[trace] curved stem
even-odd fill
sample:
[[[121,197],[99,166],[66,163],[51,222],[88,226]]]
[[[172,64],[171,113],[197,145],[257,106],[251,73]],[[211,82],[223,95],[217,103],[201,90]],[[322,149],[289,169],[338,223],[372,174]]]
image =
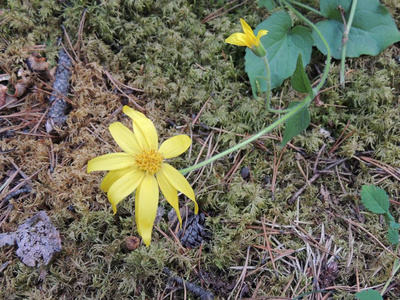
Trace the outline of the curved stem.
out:
[[[323,14],[319,11],[307,5],[294,0],[287,0],[292,3],[293,3],[293,4],[306,9],[312,12],[321,16],[323,16]]]
[[[256,140],[265,134],[282,124],[310,103],[312,99],[310,96],[307,96],[300,104],[295,107],[289,112],[279,119],[253,136],[245,140],[231,148],[224,151],[202,162],[187,168],[178,171],[183,175],[189,173],[189,172],[204,166],[215,161],[216,160],[230,153],[235,151],[244,146]]]
[[[252,142],[261,137],[261,136],[274,129],[285,122],[305,107],[308,106],[314,97],[325,83],[329,72],[331,61],[331,51],[328,44],[322,34],[314,24],[306,18],[300,13],[286,0],[279,0],[280,3],[284,3],[301,19],[316,31],[317,35],[321,38],[327,50],[327,62],[323,74],[319,83],[316,88],[313,89],[313,93],[305,98],[300,104],[293,108],[282,117],[253,136],[245,140],[231,148],[224,151],[202,162],[187,168],[183,169],[179,171],[181,174],[185,174],[213,162],[222,157],[237,150],[242,147]]]
[[[400,263],[399,259],[395,259],[393,267],[393,270],[390,277],[387,281],[380,294],[381,294],[382,297],[385,294],[386,290],[393,278],[400,269]],[[398,254],[399,244],[397,244],[395,253]]]
[[[285,113],[291,111],[291,109],[286,109],[282,110],[271,108],[270,104],[271,100],[271,76],[270,71],[269,62],[266,56],[264,56],[263,59],[267,74],[266,80],[267,82],[267,88],[266,103],[266,107],[268,111],[275,113]]]
[[[327,59],[325,68],[320,82],[314,90],[319,91],[323,85],[324,85],[328,75],[330,67],[331,61],[331,51],[329,46],[322,34],[316,26],[299,12],[286,0],[282,0],[292,12],[296,14],[297,16],[311,27],[312,27],[323,42],[327,50]]]
[[[344,89],[345,81],[345,63],[347,47],[348,40],[348,36],[351,28],[355,13],[355,9],[357,5],[357,0],[353,0],[352,3],[349,19],[348,18],[347,24],[344,16],[344,12],[342,12],[343,14],[344,29],[345,28],[342,38],[342,51],[341,60],[340,79],[340,83]]]

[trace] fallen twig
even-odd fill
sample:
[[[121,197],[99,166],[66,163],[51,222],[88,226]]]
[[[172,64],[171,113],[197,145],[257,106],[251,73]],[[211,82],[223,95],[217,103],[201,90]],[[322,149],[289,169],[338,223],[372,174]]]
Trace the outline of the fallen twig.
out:
[[[292,198],[288,200],[288,204],[291,205],[295,202],[298,197],[302,194],[307,187],[317,179],[319,178],[322,173],[339,165],[348,160],[350,158],[344,158],[342,159],[337,161],[333,163],[327,167],[320,171],[317,171],[317,173],[313,175],[313,177],[301,188],[296,192]]]
[[[0,270],[0,275],[4,270],[7,266],[8,266],[10,262],[5,262],[5,263],[1,265]]]
[[[10,199],[23,193],[29,193],[31,192],[31,188],[29,187],[21,189],[20,189],[13,192],[7,195],[2,201],[0,205],[0,207],[2,207],[7,204]]]
[[[197,296],[202,300],[214,299],[214,297],[213,293],[205,290],[201,287],[195,284],[186,281],[182,279],[182,278],[175,275],[172,275],[172,271],[168,268],[164,266],[163,272],[168,275],[170,279],[179,284],[186,287],[187,289]]]
[[[130,100],[136,107],[136,109],[142,112],[143,112],[146,110],[136,102],[140,100],[133,96],[132,98],[122,90],[119,86],[120,83],[121,85],[123,84],[114,79],[113,77],[104,67],[103,71],[104,73],[111,82],[115,86],[118,91]],[[143,90],[134,88],[125,85],[122,85],[132,90],[143,92]],[[133,99],[133,98],[134,97],[135,98],[137,99]]]
[[[380,168],[393,177],[399,181],[400,181],[400,175],[398,171],[394,168],[391,166],[387,164],[369,157],[364,156],[360,156],[359,159],[360,160],[371,164],[376,166],[376,167]]]
[[[244,1],[237,4],[233,6],[232,5],[239,1],[235,0],[226,4],[222,7],[217,10],[204,18],[201,22],[203,24],[219,17],[227,13],[232,10],[236,9],[236,8],[241,6],[250,1],[248,0]]]

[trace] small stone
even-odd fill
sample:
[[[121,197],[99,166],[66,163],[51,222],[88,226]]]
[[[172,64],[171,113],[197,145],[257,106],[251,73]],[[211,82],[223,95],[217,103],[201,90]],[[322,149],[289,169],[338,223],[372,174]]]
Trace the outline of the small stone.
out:
[[[250,172],[249,168],[245,167],[243,167],[240,172],[243,179],[247,179],[249,177],[250,173]]]

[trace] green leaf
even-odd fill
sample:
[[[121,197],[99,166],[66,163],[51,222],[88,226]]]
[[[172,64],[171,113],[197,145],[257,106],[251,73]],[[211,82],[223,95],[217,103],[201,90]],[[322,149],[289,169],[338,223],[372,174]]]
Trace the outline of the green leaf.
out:
[[[309,29],[302,26],[297,26],[292,29],[292,21],[289,14],[282,11],[280,11],[273,14],[267,19],[258,25],[255,30],[256,36],[259,30],[264,29],[269,31],[267,35],[261,38],[261,42],[266,50],[271,72],[271,89],[275,88],[280,86],[284,80],[292,75],[296,67],[296,63],[299,53],[302,53],[303,65],[306,66],[310,60],[313,41]],[[262,59],[254,54],[251,49],[247,48],[245,58],[245,69],[249,77],[254,96],[257,90],[256,80],[258,80],[262,92],[267,91],[267,85],[266,80],[260,80],[260,76],[267,76],[265,67]]]
[[[382,216],[384,216],[386,224],[387,224],[390,228],[392,223],[397,224],[394,219],[392,215],[388,212],[387,212]],[[394,229],[396,228],[391,227]]]
[[[274,0],[258,0],[257,3],[260,7],[264,7],[269,11],[273,11],[271,10],[275,9],[276,5]]]
[[[397,245],[399,242],[399,232],[398,230],[391,227],[389,227],[387,235],[387,238],[390,243],[394,245]]]
[[[378,292],[374,290],[366,290],[368,291],[363,291],[356,293],[356,295],[357,299],[362,300],[383,300],[383,299],[379,292]]]
[[[296,68],[292,77],[292,87],[297,91],[301,93],[305,93],[312,94],[312,89],[311,84],[305,72],[302,60],[301,53],[298,56]]]
[[[400,224],[396,223],[395,221],[391,220],[389,224],[389,227],[387,237],[388,241],[393,244],[396,245],[399,243],[399,234]]]
[[[391,212],[386,212],[384,216],[386,223],[386,224],[390,226],[390,225],[392,222],[395,223],[395,219],[394,218],[390,213]]]
[[[390,228],[398,230],[399,228],[400,230],[400,224],[397,223],[393,221],[391,221],[389,225]]]
[[[303,108],[297,113],[290,118],[285,124],[285,128],[282,142],[281,143],[280,147],[284,147],[292,138],[299,134],[309,126],[310,122],[310,113],[307,106]],[[297,106],[301,102],[297,101],[294,101],[290,103],[288,108],[293,108]]]
[[[378,214],[385,214],[383,213],[390,215],[389,210],[389,198],[385,191],[373,185],[365,185],[362,187],[361,194],[361,198],[362,202],[367,209],[372,212]]]
[[[387,10],[378,0],[359,0],[357,4],[351,29],[349,33],[346,53],[346,57],[358,57],[363,54],[372,55],[376,55],[380,53],[388,46],[400,40],[400,33],[393,19]],[[318,22],[316,25],[326,40],[330,47],[332,52],[332,56],[337,59],[341,59],[342,39],[342,35],[344,31],[344,24],[338,7],[340,6],[344,9],[346,20],[348,20],[352,1],[346,0],[320,0],[320,6],[321,12],[328,20]],[[315,45],[323,54],[327,54],[326,48],[322,41],[314,29],[312,35]]]

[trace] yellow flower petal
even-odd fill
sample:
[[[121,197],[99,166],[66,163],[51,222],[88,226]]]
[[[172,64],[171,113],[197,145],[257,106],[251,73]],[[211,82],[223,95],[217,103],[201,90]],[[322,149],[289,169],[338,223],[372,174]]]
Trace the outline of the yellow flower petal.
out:
[[[241,33],[234,33],[225,40],[226,43],[232,44],[238,46],[246,46],[250,48],[251,48],[251,40],[248,39],[245,34]]]
[[[110,131],[113,137],[125,153],[111,153],[93,159],[88,162],[87,172],[106,170],[110,171],[104,178],[100,186],[102,190],[106,192],[115,214],[117,210],[117,205],[127,196],[136,190],[135,209],[135,215],[138,231],[147,247],[151,242],[151,236],[155,218],[157,213],[160,188],[170,205],[175,209],[181,226],[182,222],[179,210],[178,190],[194,201],[196,214],[198,210],[198,206],[195,200],[195,194],[189,183],[178,171],[168,164],[163,163],[163,159],[175,157],[183,153],[191,144],[191,139],[184,134],[166,140],[158,150],[158,137],[154,124],[143,114],[125,106],[124,113],[131,117],[134,129],[133,133],[125,126],[119,122],[114,123],[110,125]]]
[[[130,154],[136,154],[141,151],[141,148],[133,132],[121,123],[119,122],[114,122],[116,123],[112,123],[109,127],[110,132],[114,139],[123,151]]]
[[[184,135],[179,135],[168,139],[162,143],[162,144],[159,149],[159,151],[163,156],[165,159],[176,157],[178,156],[187,150],[190,146],[192,142],[190,138],[188,136]]]
[[[255,36],[252,29],[251,28],[246,22],[245,20],[240,18],[240,20],[244,34],[245,34],[249,41],[251,41],[251,44],[254,45],[255,40]],[[251,46],[250,47],[251,49]]]
[[[244,19],[240,19],[242,27],[244,33],[235,33],[226,39],[225,42],[239,46],[246,46],[251,49],[256,55],[261,57],[266,55],[266,52],[264,48],[260,43],[260,38],[269,32],[266,30],[259,30],[256,38],[253,31],[249,25],[248,25]]]
[[[92,159],[88,162],[87,169],[87,173],[94,172],[92,171],[114,170],[126,168],[134,165],[134,159],[132,155],[125,153],[112,153],[106,154]]]
[[[110,203],[111,203],[115,215],[117,211],[117,204],[123,200],[123,199],[134,191],[142,181],[145,176],[145,173],[137,169],[132,169],[126,173],[118,179],[109,187],[107,195]]]
[[[143,149],[147,149],[156,150],[158,149],[158,137],[157,132],[154,125],[152,121],[143,114],[127,106],[123,106],[123,112],[131,118],[133,122],[133,129],[139,144],[140,144]]]
[[[132,170],[132,167],[128,167],[123,169],[115,170],[108,172],[107,174],[102,181],[100,187],[102,191],[107,192],[108,192],[109,189],[114,182],[127,173],[131,170]]]
[[[156,178],[151,175],[146,175],[143,179],[136,193],[135,202],[135,212],[136,222],[138,227],[138,231],[146,245],[149,246],[151,240],[151,236],[154,222],[157,212],[159,197],[159,190]]]
[[[259,30],[258,34],[257,35],[258,40],[259,39],[263,36],[267,35],[268,31],[269,30]]]
[[[195,212],[197,215],[198,209],[198,205],[195,199],[194,191],[184,176],[178,171],[170,165],[166,163],[162,163],[161,171],[163,174],[168,180],[171,185],[176,189],[184,194],[194,202],[195,206]]]
[[[181,227],[182,225],[182,221],[179,209],[179,205],[177,189],[173,187],[165,176],[162,172],[160,172],[156,174],[156,176],[157,180],[160,187],[161,191],[170,205],[173,207],[176,213]]]

